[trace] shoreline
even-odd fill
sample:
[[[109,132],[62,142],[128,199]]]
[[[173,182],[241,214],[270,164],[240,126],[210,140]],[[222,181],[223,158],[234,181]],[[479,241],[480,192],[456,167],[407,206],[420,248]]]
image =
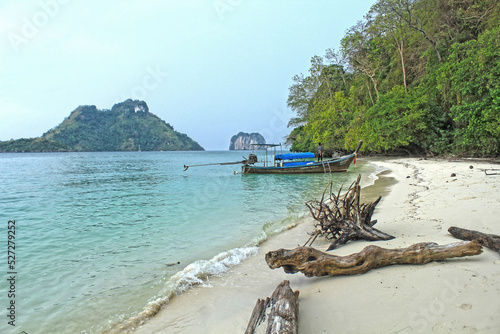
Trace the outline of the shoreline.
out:
[[[270,270],[264,260],[265,252],[282,248],[290,249],[305,243],[312,228],[312,218],[308,217],[295,227],[271,237],[260,245],[256,255],[245,260],[222,275],[209,278],[211,287],[197,286],[172,299],[165,308],[133,333],[240,333],[244,332],[256,301],[271,295],[277,285],[285,279],[289,280],[293,290],[299,290],[299,333],[318,333],[335,331],[341,333],[377,333],[464,332],[496,333],[500,328],[500,321],[496,315],[500,313],[500,288],[493,284],[500,275],[500,257],[497,253],[485,248],[480,256],[430,263],[422,266],[400,265],[376,269],[361,275],[337,277],[308,278],[301,274],[285,274],[282,269]],[[480,168],[492,168],[491,163],[474,162],[474,169],[469,169],[470,161],[452,161],[419,160],[412,158],[380,161],[369,159],[371,163],[391,170],[382,173],[374,186],[362,189],[363,197],[378,196],[376,189],[388,189],[388,194],[380,193],[383,197],[372,217],[378,220],[377,228],[396,237],[392,240],[374,242],[354,241],[331,252],[336,255],[345,255],[357,252],[369,244],[390,248],[407,247],[415,243],[429,241],[446,244],[458,241],[446,231],[451,225],[496,234],[500,234],[500,200],[498,194],[500,178],[485,175]],[[324,251],[330,242],[318,239],[313,246]]]

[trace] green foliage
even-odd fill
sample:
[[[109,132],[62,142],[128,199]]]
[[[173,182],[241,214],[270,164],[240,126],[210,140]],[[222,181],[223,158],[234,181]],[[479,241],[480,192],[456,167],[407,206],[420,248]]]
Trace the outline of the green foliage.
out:
[[[314,151],[314,144],[313,139],[305,130],[303,125],[298,127],[294,128],[288,137],[288,144],[291,144],[291,151],[299,152],[303,152]]]
[[[440,70],[440,84],[447,93],[445,97],[453,104],[450,110],[455,125],[456,149],[459,153],[466,153],[476,155],[498,155],[500,147],[500,26],[495,29],[490,30],[481,35],[478,40],[473,40],[463,43],[454,43],[448,61]]]
[[[0,142],[0,152],[5,153],[12,153],[35,152],[64,152],[71,150],[67,146],[61,143],[51,140],[43,138],[31,138],[27,139],[23,138],[22,139],[6,141]]]
[[[173,127],[149,111],[147,104],[143,101],[129,99],[113,106],[111,110],[99,110],[94,106],[81,106],[74,110],[60,125],[44,134],[43,138],[55,140],[66,145],[75,151],[158,151],[162,150],[169,151],[204,150],[201,146],[186,135],[175,131]]]
[[[94,106],[80,106],[76,109],[58,126],[50,130],[39,138],[13,140],[0,143],[0,152],[48,152],[71,151],[135,151],[139,150],[148,151],[173,151],[204,150],[201,146],[185,134],[175,131],[173,127],[149,111],[147,104],[143,101],[133,101],[129,99],[119,104],[115,104],[111,110],[99,110]]]
[[[328,48],[325,57],[329,62],[324,65],[322,57],[313,56],[309,76],[296,76],[294,85],[290,89],[288,104],[297,115],[288,126],[297,126],[288,137],[294,151],[311,150],[319,142],[323,142],[325,150],[353,149],[360,138],[364,140],[363,151],[384,152],[403,149],[410,152],[430,152],[440,154],[455,154],[479,156],[500,156],[500,29],[498,25],[500,10],[496,0],[378,0],[363,20],[348,30],[341,42],[340,53]]]
[[[391,91],[386,94],[382,95],[378,103],[372,107],[364,114],[364,118],[361,123],[358,119],[353,125],[349,134],[351,143],[358,139],[362,139],[366,150],[378,152],[384,152],[396,148],[406,148],[424,150],[432,145],[437,139],[437,130],[441,124],[440,113],[440,109],[436,106],[432,104],[427,95],[423,94],[417,89],[411,89],[406,93],[403,86],[395,86]]]
[[[342,150],[347,148],[345,141],[346,133],[352,120],[354,113],[353,111],[358,107],[357,100],[352,92],[347,97],[343,91],[339,91],[334,94],[333,98],[316,102],[311,111],[311,115],[309,123],[305,127],[309,133],[313,133],[312,141],[315,143],[323,142],[324,147],[330,150]]]

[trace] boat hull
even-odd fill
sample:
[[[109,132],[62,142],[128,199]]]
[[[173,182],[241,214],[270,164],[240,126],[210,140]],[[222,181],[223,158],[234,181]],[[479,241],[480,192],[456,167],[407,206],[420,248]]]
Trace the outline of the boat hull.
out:
[[[346,172],[352,162],[355,158],[356,154],[352,154],[336,159],[326,160],[322,162],[317,162],[309,165],[277,167],[268,167],[248,165],[244,165],[242,168],[242,174],[294,174],[317,173]]]

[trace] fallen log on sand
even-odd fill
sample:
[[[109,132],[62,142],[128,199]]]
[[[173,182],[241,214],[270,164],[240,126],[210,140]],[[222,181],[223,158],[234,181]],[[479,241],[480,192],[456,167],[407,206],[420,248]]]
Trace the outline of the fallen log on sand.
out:
[[[464,229],[457,227],[452,226],[447,231],[456,238],[463,240],[474,240],[485,247],[491,249],[500,253],[500,236],[492,234],[488,234],[477,231]]]
[[[282,267],[286,273],[296,273],[300,271],[306,276],[332,276],[361,274],[373,269],[395,264],[425,264],[432,261],[441,260],[448,258],[470,256],[482,253],[482,246],[478,243],[474,241],[468,242],[460,242],[441,246],[435,243],[421,243],[415,244],[407,248],[395,249],[387,249],[372,245],[365,247],[361,252],[352,254],[347,256],[337,256],[325,253],[310,247],[300,247],[290,250],[281,249],[274,251],[268,252],[265,257],[268,266],[272,269]]]
[[[248,325],[245,334],[253,334],[257,328],[266,318],[266,312],[270,307],[270,311],[268,315],[268,325],[266,330],[266,334],[294,334],[298,333],[298,299],[299,291],[292,291],[288,280],[284,280],[275,290],[270,299],[268,296],[265,300],[261,299],[258,299],[253,311]]]

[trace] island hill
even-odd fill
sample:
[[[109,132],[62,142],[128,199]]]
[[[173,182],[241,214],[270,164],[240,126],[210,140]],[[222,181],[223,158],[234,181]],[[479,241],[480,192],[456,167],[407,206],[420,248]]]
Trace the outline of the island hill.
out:
[[[147,104],[143,101],[129,99],[121,103],[115,104],[111,110],[101,110],[92,105],[79,106],[59,125],[37,138],[22,139],[0,142],[0,152],[52,152],[75,151],[177,151],[205,150],[198,143],[185,134],[175,131],[171,125],[150,112]]]

